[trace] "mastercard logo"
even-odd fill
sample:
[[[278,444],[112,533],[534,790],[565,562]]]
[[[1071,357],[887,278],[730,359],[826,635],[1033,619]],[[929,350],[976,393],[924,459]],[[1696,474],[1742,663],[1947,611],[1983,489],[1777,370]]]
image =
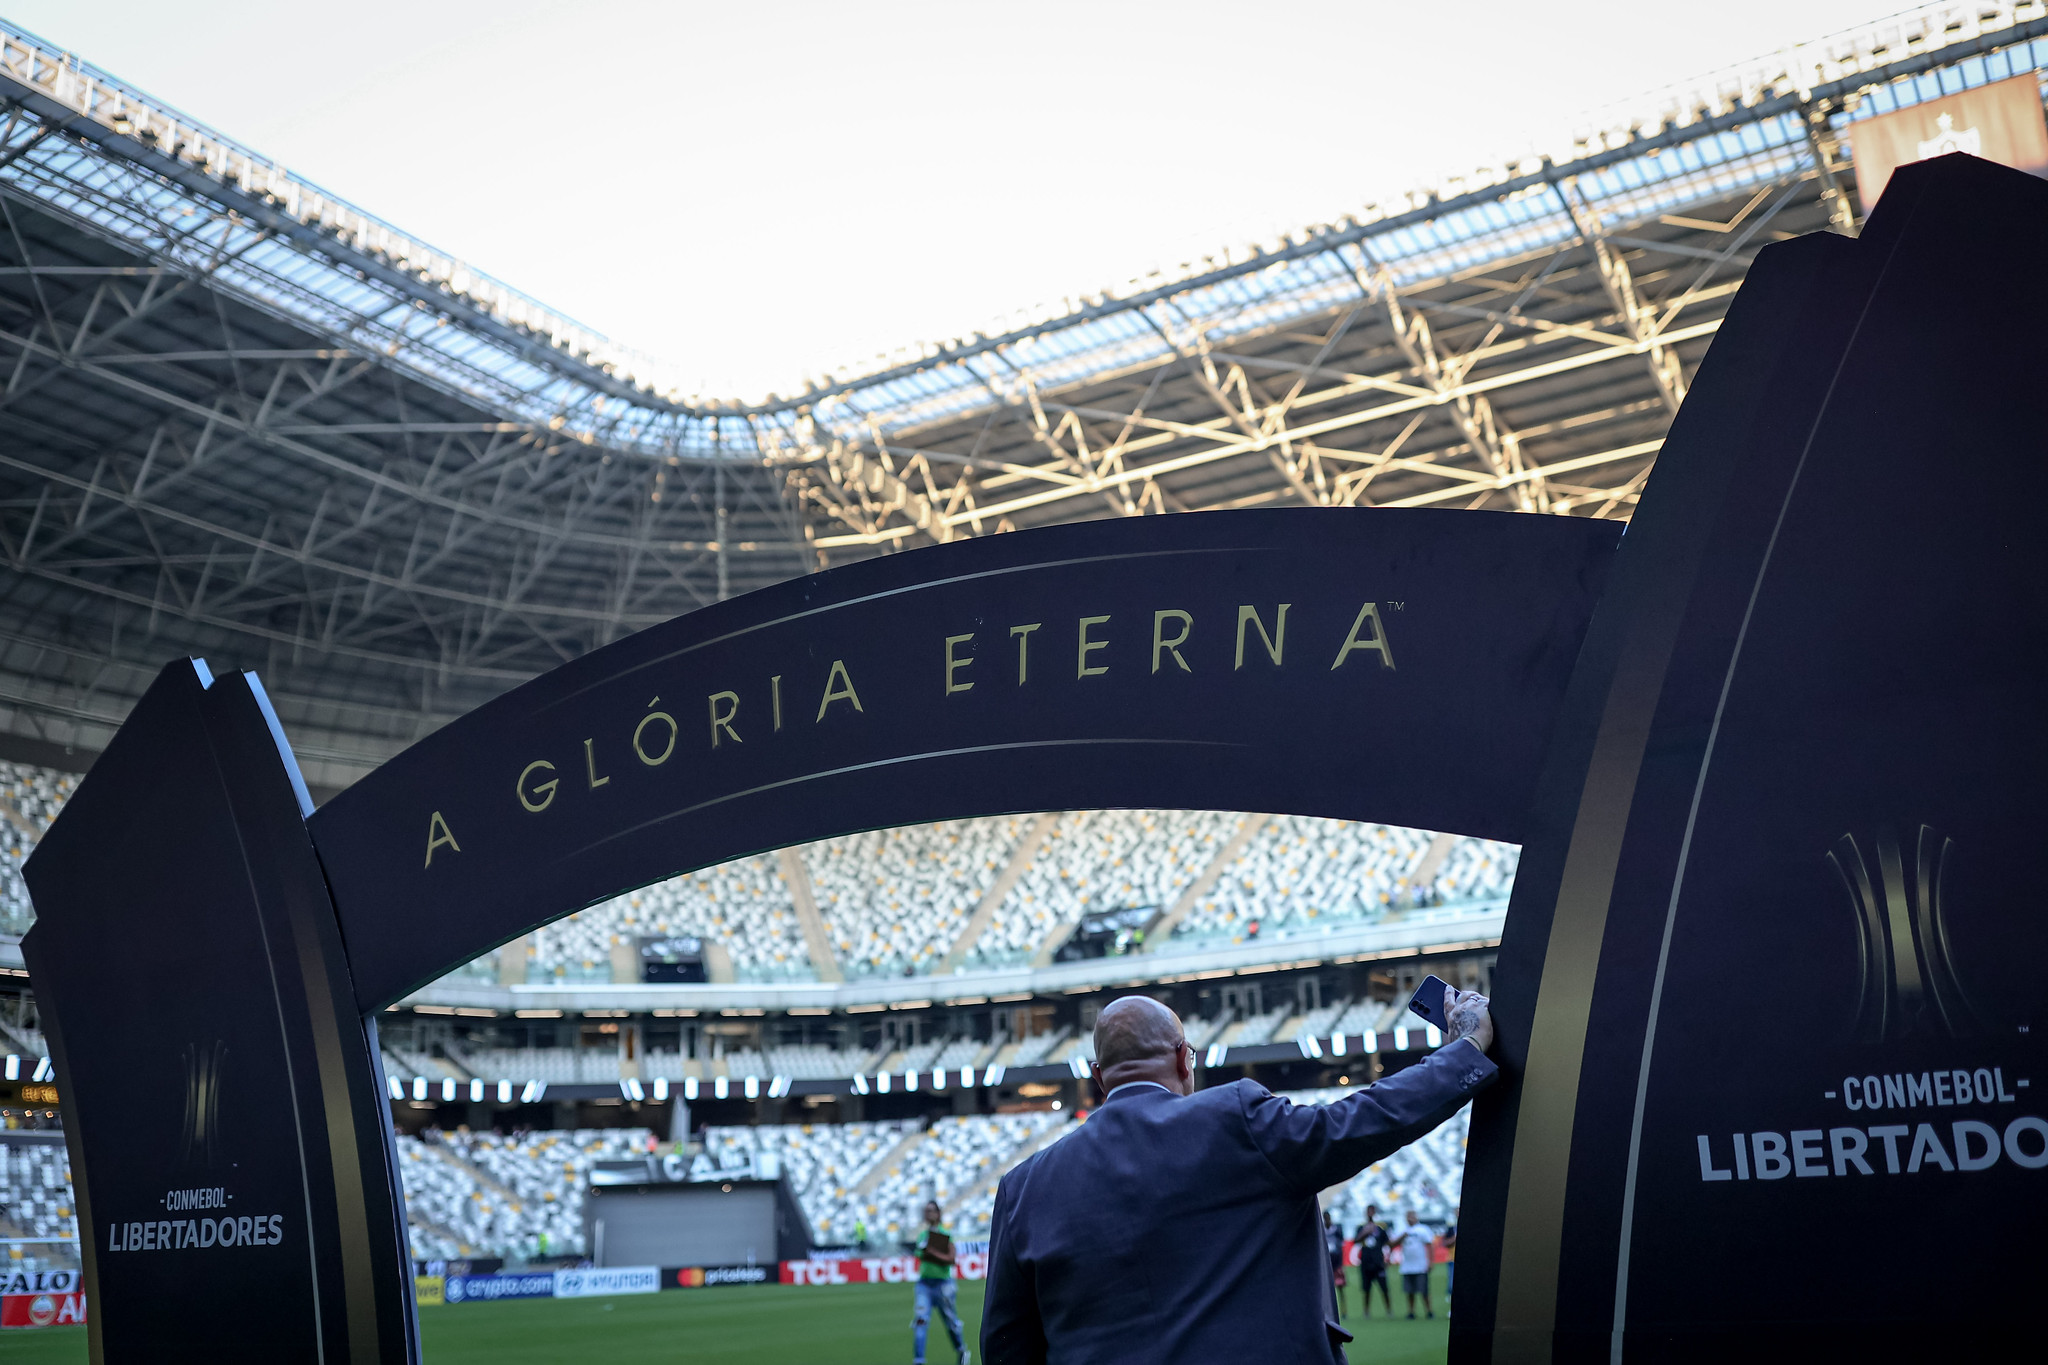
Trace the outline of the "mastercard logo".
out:
[[[705,1271],[699,1267],[680,1268],[676,1274],[676,1280],[679,1287],[703,1287],[705,1280]]]

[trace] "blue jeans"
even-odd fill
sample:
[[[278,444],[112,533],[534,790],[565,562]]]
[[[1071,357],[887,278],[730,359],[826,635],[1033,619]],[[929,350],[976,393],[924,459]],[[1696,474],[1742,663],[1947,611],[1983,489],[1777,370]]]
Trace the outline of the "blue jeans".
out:
[[[914,1351],[915,1365],[925,1365],[928,1321],[936,1309],[947,1331],[958,1358],[964,1358],[964,1339],[956,1304],[956,1283],[950,1278],[942,1280],[919,1279],[915,1284]]]

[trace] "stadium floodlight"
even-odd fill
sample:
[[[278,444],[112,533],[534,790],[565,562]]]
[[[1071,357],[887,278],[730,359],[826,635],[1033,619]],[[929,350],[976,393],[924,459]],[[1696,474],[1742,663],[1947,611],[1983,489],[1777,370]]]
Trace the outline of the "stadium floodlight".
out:
[[[1204,1059],[1204,1066],[1210,1068],[1218,1067],[1224,1064],[1228,1050],[1227,1045],[1221,1042],[1211,1043],[1207,1050]]]
[[[1069,1071],[1077,1079],[1086,1079],[1089,1074],[1089,1062],[1085,1056],[1077,1054],[1069,1058]]]
[[[1347,1038],[1340,1032],[1331,1034],[1330,1041],[1331,1056],[1336,1057],[1341,1057],[1347,1054]]]
[[[1378,1049],[1378,1036],[1377,1031],[1364,1033],[1362,1040],[1364,1052],[1369,1055],[1377,1053]]]
[[[745,1097],[749,1100],[757,1100],[760,1096],[760,1082],[757,1076],[750,1075],[744,1078],[743,1088]]]
[[[5,1059],[4,1070],[5,1079],[12,1081],[19,1079],[20,1065],[20,1058],[18,1054],[8,1054]]]
[[[546,1089],[546,1082],[538,1080],[530,1080],[525,1084],[520,1097],[523,1103],[536,1103],[544,1096]]]
[[[632,1101],[642,1101],[645,1097],[645,1093],[641,1082],[636,1078],[623,1078],[619,1083],[623,1098]]]
[[[656,1077],[653,1083],[652,1096],[655,1102],[667,1102],[670,1097],[670,1083],[666,1077]]]
[[[457,1084],[453,1077],[443,1079],[441,1090],[441,1097],[444,1102],[453,1103],[457,1098]]]
[[[405,1096],[403,1083],[396,1076],[387,1076],[387,1089],[391,1099],[396,1100],[403,1100]],[[8,1073],[12,1076],[12,1067]],[[11,1064],[14,1058],[9,1058]]]
[[[960,1079],[961,1088],[970,1089],[975,1086],[975,1076],[973,1067],[970,1065],[961,1067]]]
[[[469,1098],[472,1103],[479,1103],[485,1100],[485,1082],[479,1078],[472,1078],[469,1087]]]
[[[1443,1044],[1443,1036],[1439,1028],[1433,1024],[1427,1024],[1425,1028],[1425,1035],[1429,1048],[1440,1048]]]
[[[1000,1085],[1005,1073],[1005,1067],[1000,1064],[991,1064],[985,1071],[982,1084],[987,1087],[994,1087]]]
[[[49,1057],[45,1056],[38,1059],[31,1079],[37,1082],[45,1082],[54,1080],[54,1066]]]
[[[907,1092],[915,1092],[919,1087],[919,1073],[915,1068],[907,1069],[904,1074],[904,1087]]]
[[[864,1074],[857,1072],[851,1077],[853,1093],[864,1095],[869,1093],[870,1087]]]
[[[1398,1052],[1404,1052],[1408,1050],[1409,1044],[1409,1030],[1405,1027],[1397,1026],[1393,1032],[1394,1049]]]
[[[891,1080],[890,1073],[881,1070],[876,1076],[876,1088],[878,1093],[889,1093]]]
[[[1322,1057],[1323,1051],[1320,1040],[1316,1035],[1304,1034],[1297,1039],[1298,1048],[1305,1058],[1318,1059]]]
[[[719,1099],[728,1098],[729,1082],[727,1077],[720,1076],[713,1079],[713,1097]]]
[[[513,1086],[510,1080],[500,1080],[497,1084],[497,1099],[499,1103],[511,1103],[513,1096]]]
[[[931,1074],[931,1090],[940,1091],[946,1089],[947,1069],[939,1067],[933,1067]]]
[[[415,1101],[426,1101],[428,1094],[428,1082],[425,1077],[417,1076],[413,1079],[412,1088],[412,1096]]]
[[[786,1075],[776,1075],[770,1080],[769,1094],[771,1098],[779,1098],[787,1096],[790,1092],[793,1084],[792,1078]]]
[[[692,1102],[698,1098],[699,1090],[699,1082],[697,1077],[685,1077],[683,1081],[683,1097],[686,1102]]]

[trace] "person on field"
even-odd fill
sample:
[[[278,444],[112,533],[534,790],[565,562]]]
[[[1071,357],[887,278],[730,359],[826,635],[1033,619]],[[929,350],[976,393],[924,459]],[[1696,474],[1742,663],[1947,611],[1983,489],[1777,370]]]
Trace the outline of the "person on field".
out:
[[[1387,1228],[1378,1221],[1376,1206],[1367,1205],[1366,1220],[1357,1231],[1354,1240],[1359,1255],[1361,1290],[1364,1316],[1369,1317],[1371,1289],[1377,1283],[1388,1317],[1393,1316],[1387,1273],[1387,1259],[1391,1243]]]
[[[1093,1076],[1105,1099],[1088,1121],[1027,1158],[1001,1179],[994,1207],[982,1334],[986,1365],[1165,1365],[1169,1362],[1341,1362],[1350,1333],[1336,1322],[1317,1196],[1435,1128],[1498,1075],[1485,1053],[1494,1036],[1485,996],[1466,991],[1449,997],[1446,1045],[1421,1062],[1331,1104],[1296,1106],[1248,1079],[1196,1091],[1195,1055],[1173,1010],[1145,996],[1124,996],[1103,1009],[1095,1027]]]
[[[1447,1306],[1454,1292],[1454,1284],[1456,1260],[1457,1229],[1456,1222],[1460,1209],[1454,1206],[1452,1213],[1452,1220],[1439,1235],[1438,1242],[1447,1251],[1446,1268],[1446,1290]]]
[[[1433,1319],[1434,1315],[1430,1294],[1431,1255],[1434,1238],[1433,1230],[1421,1223],[1415,1210],[1411,1209],[1406,1212],[1406,1224],[1396,1235],[1394,1242],[1397,1251],[1408,1308],[1407,1317],[1414,1320],[1417,1294],[1421,1295],[1426,1317]]]
[[[1333,1295],[1339,1320],[1345,1318],[1344,1289],[1346,1284],[1344,1245],[1342,1234],[1327,1211],[1323,1215],[1323,1233],[1333,1279]]]
[[[936,1201],[928,1201],[923,1208],[924,1227],[915,1243],[919,1264],[913,1324],[914,1365],[925,1365],[928,1324],[934,1310],[939,1314],[961,1365],[968,1365],[972,1355],[964,1343],[964,1336],[957,1310],[954,1270],[957,1257],[950,1231],[942,1222],[942,1211]]]

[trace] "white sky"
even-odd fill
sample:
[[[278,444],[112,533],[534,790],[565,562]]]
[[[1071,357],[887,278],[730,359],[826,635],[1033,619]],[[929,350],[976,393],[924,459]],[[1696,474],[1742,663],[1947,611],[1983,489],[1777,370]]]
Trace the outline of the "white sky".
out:
[[[6,17],[586,324],[675,364],[686,383],[709,396],[749,398],[905,343],[954,337],[1012,312],[1309,223],[1571,131],[1577,112],[1900,9],[1902,0],[1539,0],[1418,4],[1092,0],[1012,5],[871,0],[855,3],[476,0],[360,0],[340,8],[265,0],[6,0]]]

